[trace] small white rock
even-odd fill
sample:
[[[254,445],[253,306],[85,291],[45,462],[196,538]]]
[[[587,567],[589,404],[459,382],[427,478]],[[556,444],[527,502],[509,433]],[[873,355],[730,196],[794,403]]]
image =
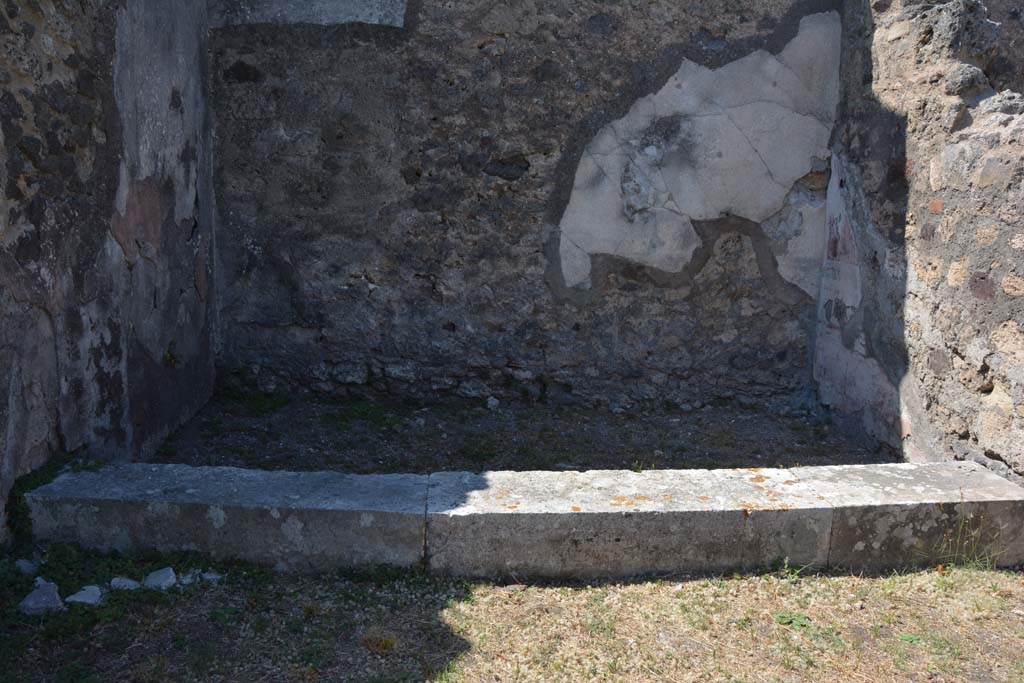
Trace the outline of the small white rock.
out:
[[[1019,609],[1015,609],[1012,613],[1017,616],[1022,617],[1024,617],[1024,610]]]
[[[204,581],[212,583],[219,583],[223,579],[223,575],[211,570],[202,573],[201,576]]]
[[[173,569],[169,567],[164,568],[151,573],[144,579],[143,586],[150,589],[167,590],[177,584],[177,577]]]
[[[179,585],[183,587],[192,585],[198,581],[201,577],[200,572],[193,568],[181,576],[178,580]]]
[[[83,587],[79,592],[65,599],[67,603],[76,603],[88,606],[97,606],[103,603],[104,597],[102,590],[98,586],[92,585]]]
[[[497,410],[500,406],[500,400],[492,396],[487,399],[487,408],[492,411]]]
[[[29,576],[36,576],[39,567],[37,563],[26,559],[20,559],[15,562],[16,568],[23,574]]]
[[[29,616],[37,616],[56,611],[61,611],[65,609],[63,602],[60,598],[56,584],[37,578],[37,587],[19,604],[19,608],[22,613]]]
[[[134,591],[141,588],[141,584],[137,581],[124,577],[116,577],[110,581],[110,587],[114,590]]]

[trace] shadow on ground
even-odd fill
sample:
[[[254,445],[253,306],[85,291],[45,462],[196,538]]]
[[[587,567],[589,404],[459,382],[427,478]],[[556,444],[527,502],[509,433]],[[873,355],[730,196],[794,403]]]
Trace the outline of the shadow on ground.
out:
[[[110,593],[101,608],[71,606],[67,612],[43,617],[25,617],[17,609],[18,602],[32,590],[32,579],[19,573],[10,554],[1,554],[0,561],[0,673],[1,683],[140,681],[350,681],[370,683],[397,683],[439,679],[470,646],[441,619],[443,609],[470,598],[468,583],[413,571],[383,569],[312,576],[283,576],[261,568],[239,564],[214,566],[227,577],[218,585],[202,584],[164,593],[146,590]],[[181,575],[193,567],[204,569],[211,565],[194,556],[147,554],[129,557],[106,556],[67,546],[53,546],[47,552],[41,575],[57,583],[64,598],[88,584],[106,584],[114,575],[141,579],[150,571],[172,565]]]
[[[482,400],[444,399],[425,404],[390,400],[293,398],[221,392],[195,419],[174,435],[154,457],[159,462],[289,470],[333,470],[357,473],[427,473],[439,471],[496,471],[626,469],[636,470],[895,463],[899,455],[889,448],[867,448],[828,419],[803,413],[776,415],[730,405],[711,406],[686,413],[673,410],[620,414],[586,407],[554,406],[538,403],[502,404],[490,410]]]

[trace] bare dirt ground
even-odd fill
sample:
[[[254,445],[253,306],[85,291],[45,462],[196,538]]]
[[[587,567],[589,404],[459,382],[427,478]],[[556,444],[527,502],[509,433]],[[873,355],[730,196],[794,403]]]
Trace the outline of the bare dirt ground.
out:
[[[358,473],[509,470],[670,469],[858,464],[898,461],[892,450],[871,450],[846,437],[828,419],[803,415],[782,416],[731,406],[712,406],[686,413],[673,411],[621,414],[587,408],[525,403],[488,408],[482,400],[448,399],[428,404],[350,399],[336,400],[222,392],[164,445],[155,459],[161,462],[270,469],[335,470]]]
[[[1024,573],[974,568],[947,568],[881,577],[806,575],[787,570],[756,576],[712,578],[674,578],[626,583],[495,585],[389,570],[305,577],[283,576],[241,565],[215,567],[228,575],[222,583],[161,592],[112,593],[101,609],[76,607],[55,616],[22,617],[14,607],[31,586],[31,579],[17,573],[11,556],[0,555],[0,680],[4,683],[132,681],[234,682],[481,683],[575,681],[779,683],[1024,682]],[[206,564],[189,556],[109,558],[58,545],[48,551],[43,574],[59,584],[62,595],[118,574],[139,578],[168,563],[180,571]]]

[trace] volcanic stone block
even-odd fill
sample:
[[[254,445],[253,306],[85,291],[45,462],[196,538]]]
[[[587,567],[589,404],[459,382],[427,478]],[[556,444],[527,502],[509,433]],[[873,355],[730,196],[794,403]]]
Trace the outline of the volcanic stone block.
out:
[[[830,566],[862,570],[881,570],[904,567],[959,563],[979,563],[1014,566],[1024,563],[1024,489],[973,463],[952,463],[867,466],[806,467],[791,470],[802,483],[817,491],[833,505],[835,515],[831,537]]]
[[[797,566],[826,566],[832,513],[829,505],[788,477],[787,470],[725,470],[721,471],[655,471],[636,474],[628,471],[493,473],[478,475],[459,473],[431,475],[427,525],[428,558],[431,569],[471,576],[515,576],[580,577],[647,575],[660,573],[726,571],[764,567],[785,561]]]
[[[128,465],[66,475],[27,495],[36,534],[43,540],[69,541],[100,550],[146,548],[199,551],[215,557],[247,560],[294,571],[381,564],[411,566],[426,560],[432,570],[470,576],[584,578],[750,570],[787,562],[791,567],[840,567],[879,570],[935,563],[985,562],[1008,566],[1024,563],[1024,490],[973,463],[740,470],[444,473],[429,475],[351,475],[329,472],[290,473],[162,465]]]
[[[100,471],[66,474],[26,496],[32,514],[34,534],[44,540],[74,542],[93,549],[124,551],[137,548],[198,551],[216,558],[240,559],[274,566],[281,570],[324,570],[333,568],[383,564],[411,567],[422,559],[427,477],[411,475],[350,475],[327,472],[302,473],[255,471],[230,468],[135,464],[110,467]]]

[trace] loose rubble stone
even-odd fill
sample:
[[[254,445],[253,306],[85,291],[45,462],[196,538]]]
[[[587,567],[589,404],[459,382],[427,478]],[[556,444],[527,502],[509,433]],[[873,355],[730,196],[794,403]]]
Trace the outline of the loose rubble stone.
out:
[[[89,585],[84,587],[78,592],[70,596],[66,600],[67,603],[75,603],[90,606],[97,606],[103,603],[104,599],[103,591],[97,586],[93,585]]]
[[[182,586],[190,586],[201,580],[202,576],[201,572],[197,569],[193,569],[180,576],[178,583]]]
[[[37,580],[36,587],[19,605],[19,611],[29,616],[37,616],[66,609],[60,597],[56,584],[43,580]]]
[[[144,580],[143,585],[145,588],[161,590],[167,590],[177,584],[177,577],[173,569],[168,567],[150,573]]]
[[[222,574],[209,570],[201,574],[201,577],[204,581],[212,583],[218,583],[224,578]]]
[[[489,397],[487,400],[487,408],[490,410],[497,410],[500,406],[500,402],[497,398],[493,397]]]
[[[114,590],[134,591],[141,588],[141,584],[137,581],[124,577],[116,577],[110,581],[110,587]]]

